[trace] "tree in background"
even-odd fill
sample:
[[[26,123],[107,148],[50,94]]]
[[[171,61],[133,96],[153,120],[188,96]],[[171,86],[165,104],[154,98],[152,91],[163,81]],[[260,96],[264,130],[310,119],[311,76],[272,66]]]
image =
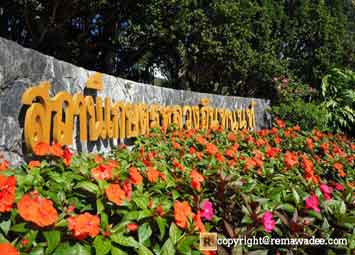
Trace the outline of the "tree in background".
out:
[[[175,88],[242,96],[271,97],[277,92],[272,81],[272,77],[287,76],[296,77],[303,82],[318,88],[325,73],[334,67],[355,68],[354,24],[355,6],[351,0],[308,1],[304,0],[267,0],[261,1],[237,0],[147,0],[143,1],[85,0],[3,0],[0,4],[0,35],[60,59],[91,69],[143,82],[154,83],[153,71],[159,69],[167,79],[161,85]]]

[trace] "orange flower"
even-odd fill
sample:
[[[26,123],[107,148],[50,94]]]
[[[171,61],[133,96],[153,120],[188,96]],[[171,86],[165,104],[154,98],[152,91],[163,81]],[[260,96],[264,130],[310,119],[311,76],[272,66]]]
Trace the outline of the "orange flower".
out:
[[[216,147],[214,144],[208,143],[206,146],[206,153],[210,155],[213,155],[217,153],[218,151],[217,145]]]
[[[224,161],[224,157],[221,153],[217,152],[215,155],[215,159],[220,162],[223,163]]]
[[[95,160],[94,159],[95,163],[99,164],[103,162],[103,157],[99,155],[96,155]]]
[[[44,227],[52,225],[57,221],[58,215],[57,211],[53,206],[52,201],[44,198],[40,197],[37,192],[30,192],[32,193],[25,194],[18,203],[17,208],[18,206],[18,213],[24,220],[29,221],[34,223],[40,227]]]
[[[51,154],[57,157],[63,157],[63,153],[64,153],[61,145],[57,143],[55,143],[49,148],[50,154]]]
[[[285,164],[288,169],[291,168],[298,163],[297,155],[291,152],[287,151],[285,154],[284,161]]]
[[[276,119],[275,122],[280,128],[285,128],[286,125],[285,125],[284,121],[283,121],[280,119]]]
[[[30,161],[28,165],[29,168],[31,169],[36,167],[40,167],[41,166],[41,162],[36,160],[32,160],[34,161]]]
[[[197,152],[196,155],[199,160],[202,160],[203,156],[203,153],[201,152]]]
[[[342,164],[338,162],[337,162],[333,164],[333,168],[338,171],[338,175],[341,177],[345,177],[346,175],[345,171],[344,173],[344,168],[343,164]]]
[[[199,232],[206,232],[206,230],[203,223],[201,219],[200,211],[198,211],[196,215],[193,216],[193,220],[195,225]]]
[[[99,226],[100,222],[100,218],[96,215],[91,215],[90,213],[86,212],[85,213],[77,216],[67,218],[68,224],[68,229],[73,232],[72,233],[75,238],[79,240],[82,240],[90,236],[91,237],[95,237],[99,234],[100,230]]]
[[[201,182],[205,181],[204,180],[204,177],[199,172],[194,169],[191,172],[192,183],[191,184],[193,189],[198,190],[196,191],[200,191],[201,189]]]
[[[275,144],[280,144],[282,140],[279,136],[276,136],[274,139]]]
[[[303,166],[305,175],[305,179],[308,180],[312,181],[314,183],[318,184],[319,182],[319,178],[314,175],[314,169],[313,162],[310,160],[305,156],[303,156]]]
[[[111,184],[105,189],[105,193],[109,201],[113,202],[114,203],[119,206],[123,204],[123,202],[126,198],[126,196],[124,190],[122,190],[119,184]]]
[[[15,200],[16,183],[16,179],[15,176],[6,177],[2,175],[0,175],[0,212],[2,213],[6,212],[10,212],[12,208],[12,206]]]
[[[160,176],[161,173],[153,168],[151,167],[149,167],[147,173],[147,175],[148,181],[152,183],[157,181],[159,176]]]
[[[38,156],[41,156],[48,155],[50,151],[50,146],[47,144],[43,142],[39,142],[37,143],[36,143],[33,149],[34,154]]]
[[[189,151],[190,155],[193,155],[196,151],[196,150],[193,146],[191,147],[190,147]]]
[[[2,171],[7,170],[9,166],[9,162],[5,160],[1,162],[0,165],[0,171]]]
[[[16,249],[16,248],[9,243],[0,243],[0,250],[2,255],[20,255],[20,254]]]
[[[137,168],[133,167],[130,167],[129,171],[130,177],[130,181],[131,179],[132,184],[136,185],[140,185],[142,183],[143,179],[143,178],[139,172]]]
[[[186,170],[185,169],[183,165],[182,165],[174,158],[172,161],[173,166],[181,170],[182,171]]]
[[[245,162],[244,166],[244,170],[249,170],[255,168],[257,166],[257,162],[252,158],[248,158]]]
[[[136,232],[138,228],[138,225],[134,223],[131,223],[127,224],[127,230],[130,232]]]
[[[191,208],[188,203],[189,202],[183,201],[185,202],[175,201],[174,204],[174,218],[177,226],[178,226],[183,229],[185,229],[188,225],[188,217],[191,216],[192,212]]]
[[[97,180],[107,180],[112,178],[112,167],[109,165],[105,164],[101,164],[95,168],[91,169],[91,175]]]
[[[314,148],[314,146],[312,138],[306,138],[306,142],[308,147],[312,152]]]
[[[235,142],[237,138],[235,134],[231,133],[230,132],[227,136],[228,141],[233,142]]]
[[[197,143],[201,144],[202,145],[206,145],[208,143],[206,139],[201,136],[197,136],[195,139]]]

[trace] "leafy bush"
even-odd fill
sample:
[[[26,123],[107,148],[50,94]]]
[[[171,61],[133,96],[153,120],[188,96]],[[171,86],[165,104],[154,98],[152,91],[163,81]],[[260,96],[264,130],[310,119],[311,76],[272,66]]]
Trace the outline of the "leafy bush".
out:
[[[274,78],[275,85],[278,91],[278,98],[277,100],[271,109],[271,113],[275,116],[284,120],[291,125],[299,125],[304,130],[311,130],[314,128],[324,131],[328,131],[327,119],[326,117],[327,113],[326,108],[314,100],[318,97],[316,90],[305,84],[286,78],[281,77],[277,78]]]
[[[326,109],[321,105],[316,103],[310,102],[305,102],[303,99],[295,98],[294,100],[282,103],[276,106],[272,106],[272,113],[280,118],[285,120],[288,124],[293,125],[298,125],[304,130],[311,130],[315,127],[320,130],[324,131],[328,130],[328,122],[326,117],[327,113]]]
[[[37,144],[35,153],[41,156],[41,161],[32,161],[19,167],[10,169],[6,161],[0,162],[0,230],[1,251],[17,248],[23,254],[83,255],[96,254],[170,254],[199,254],[198,232],[219,232],[220,237],[296,237],[347,238],[348,246],[321,247],[324,252],[332,250],[338,254],[350,253],[355,247],[354,155],[355,147],[354,141],[340,135],[327,134],[316,130],[312,132],[303,131],[297,126],[286,128],[281,120],[277,120],[278,127],[257,132],[242,131],[235,133],[225,132],[221,129],[204,131],[193,130],[177,131],[172,128],[165,130],[152,130],[149,135],[138,137],[133,150],[128,150],[122,146],[107,156],[88,154],[71,155],[70,151],[58,145]],[[252,250],[283,252],[288,251],[294,254],[306,254],[312,252],[312,247],[239,246],[233,249],[234,254],[243,254]]]
[[[334,130],[339,131],[341,130],[346,131],[351,131],[355,132],[355,72],[348,70],[341,70],[335,68],[327,75],[322,79],[322,85],[321,87],[323,99],[324,100],[323,105],[328,110],[327,119],[329,124]]]

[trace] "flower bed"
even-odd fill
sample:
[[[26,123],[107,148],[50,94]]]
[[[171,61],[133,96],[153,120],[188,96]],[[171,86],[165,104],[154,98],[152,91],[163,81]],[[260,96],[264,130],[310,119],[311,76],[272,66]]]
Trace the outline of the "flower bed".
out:
[[[301,254],[332,250],[338,254],[344,254],[355,248],[354,141],[340,135],[325,134],[318,131],[304,132],[298,127],[286,127],[279,119],[274,129],[255,132],[242,131],[235,133],[219,130],[198,131],[194,130],[177,131],[172,128],[165,130],[154,130],[147,136],[138,138],[133,149],[129,150],[122,146],[107,156],[88,154],[72,155],[70,151],[56,144],[51,146],[39,143],[34,151],[41,159],[17,168],[9,168],[8,162],[0,159],[0,210],[1,214],[0,251],[10,254],[43,254],[68,255],[73,254],[162,254],[199,254],[199,232],[216,232],[225,237],[261,237],[267,235],[271,237],[296,237],[347,238],[349,245],[336,247],[302,247],[246,246],[233,248],[234,255],[257,249],[263,254],[268,251],[281,254],[286,251]]]

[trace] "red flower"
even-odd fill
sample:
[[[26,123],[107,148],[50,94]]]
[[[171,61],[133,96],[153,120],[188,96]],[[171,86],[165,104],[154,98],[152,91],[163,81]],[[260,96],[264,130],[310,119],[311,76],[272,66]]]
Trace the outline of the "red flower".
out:
[[[132,191],[132,185],[129,181],[129,179],[126,179],[123,183],[122,188],[125,193],[125,195],[128,201],[132,200],[131,199]]]
[[[16,179],[15,176],[6,177],[2,175],[0,175],[0,212],[2,213],[6,212],[10,212],[12,208],[12,206],[15,200],[16,183]]]
[[[0,171],[2,171],[7,170],[9,166],[9,162],[5,160],[1,162],[0,165]]]
[[[36,167],[40,167],[41,166],[41,162],[36,160],[34,161],[30,161],[28,165],[29,168],[31,169]]]
[[[184,171],[185,170],[184,166],[179,163],[176,159],[173,159],[172,162],[173,166],[181,170],[182,171]]]
[[[71,151],[67,148],[65,148],[63,154],[63,161],[66,166],[70,166],[71,162],[72,155]]]
[[[140,185],[142,183],[143,179],[143,178],[139,172],[137,168],[133,167],[130,167],[129,169],[130,179],[132,183],[132,184],[136,185]]]
[[[162,207],[163,206],[159,206],[156,208],[156,212],[159,216],[163,216],[165,213]]]
[[[100,224],[100,218],[96,215],[91,215],[90,213],[86,212],[83,214],[81,214],[77,216],[67,218],[68,224],[68,228],[72,233],[75,238],[79,240],[82,240],[88,237],[95,237],[99,234],[100,230],[99,226]]]
[[[281,151],[280,148],[274,147],[268,147],[266,153],[266,154],[269,158],[273,158],[275,155]]]
[[[203,223],[201,218],[201,214],[199,210],[196,215],[193,216],[193,220],[195,225],[199,232],[206,232],[206,230]]]
[[[2,255],[20,255],[20,254],[16,249],[16,248],[9,243],[0,243],[0,250]]]
[[[182,202],[178,201],[175,201],[174,204],[174,218],[177,226],[178,226],[183,229],[185,229],[188,225],[188,217],[191,216],[192,212],[190,205],[186,201]]]
[[[206,153],[210,155],[213,155],[217,153],[218,151],[217,145],[216,147],[214,144],[208,143],[206,146]]]
[[[97,180],[107,180],[112,178],[112,167],[110,165],[106,164],[101,164],[95,168],[91,169],[91,175]]]
[[[201,136],[197,136],[195,139],[197,143],[201,144],[202,145],[206,145],[208,143],[206,139]]]
[[[288,169],[291,168],[298,163],[297,155],[288,151],[285,154],[284,162]]]
[[[189,151],[190,155],[193,155],[196,151],[196,150],[193,146],[191,147],[190,147]]]
[[[24,220],[29,221],[34,223],[40,227],[46,227],[52,225],[56,222],[58,218],[58,214],[56,210],[53,206],[52,201],[44,198],[40,197],[37,192],[30,192],[32,193],[25,194],[18,203],[17,208],[18,206],[18,213]]]
[[[198,190],[196,191],[200,191],[201,189],[201,182],[205,181],[204,180],[204,178],[198,171],[197,172],[194,168],[191,172],[192,183],[191,184],[193,189]]]
[[[285,128],[286,126],[284,122],[285,121],[283,121],[280,119],[276,119],[275,122],[280,128]]]
[[[131,224],[127,224],[127,230],[130,232],[136,232],[138,228],[138,225],[134,223],[129,223]]]
[[[215,159],[220,162],[223,163],[225,161],[224,157],[221,153],[217,152],[215,155]]]
[[[314,146],[312,138],[306,138],[306,142],[309,149],[312,151],[314,150]]]
[[[109,184],[109,186],[105,189],[105,193],[109,201],[113,202],[114,203],[119,206],[122,205],[126,197],[126,195],[125,193],[118,184]]]
[[[256,161],[252,158],[248,158],[245,162],[244,166],[244,170],[249,170],[255,168],[257,165]]]
[[[282,140],[279,136],[275,136],[274,140],[275,144],[279,144],[283,141]]]

